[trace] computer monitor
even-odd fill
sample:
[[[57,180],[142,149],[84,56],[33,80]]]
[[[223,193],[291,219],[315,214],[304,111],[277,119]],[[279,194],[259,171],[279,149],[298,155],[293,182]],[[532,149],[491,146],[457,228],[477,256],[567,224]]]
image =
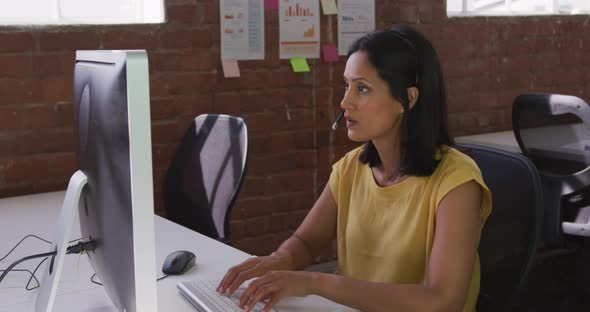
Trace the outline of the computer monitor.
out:
[[[86,253],[108,296],[119,312],[145,312],[157,311],[154,217],[151,150],[149,84],[147,55],[145,51],[77,51],[74,72],[74,106],[76,142],[76,152],[79,170],[72,176],[64,201],[55,248],[58,252],[53,265],[53,273],[46,272],[36,304],[38,311],[51,311],[61,267],[66,242],[69,238],[69,225],[76,212],[79,216],[82,239],[95,241],[96,250]]]

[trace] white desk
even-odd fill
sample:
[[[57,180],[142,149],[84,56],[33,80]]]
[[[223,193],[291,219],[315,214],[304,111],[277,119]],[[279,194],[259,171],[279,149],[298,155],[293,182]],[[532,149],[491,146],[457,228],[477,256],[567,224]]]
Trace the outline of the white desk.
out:
[[[512,130],[508,130],[510,131],[505,131],[489,133],[479,134],[475,135],[463,136],[455,138],[456,143],[476,144],[479,145],[488,146],[512,152],[516,153],[520,153],[522,152],[520,148]]]
[[[228,268],[248,258],[247,254],[155,215],[156,245],[156,254],[157,268],[160,269],[164,259],[169,254],[178,250],[189,250],[196,254],[196,267],[182,276],[170,276],[157,283],[158,295],[158,311],[191,312],[198,311],[176,290],[176,285],[179,281],[195,279],[220,279]],[[34,234],[45,238],[53,235],[53,227],[62,204],[65,192],[55,192],[18,197],[0,199],[0,258],[23,237],[28,234]],[[81,311],[98,312],[114,312],[115,310],[102,287],[90,282],[90,277],[94,272],[85,256],[67,255],[54,307],[55,312]],[[0,312],[33,312],[36,290],[26,291],[24,287],[29,276],[27,272],[10,273],[0,285]],[[355,311],[317,296],[310,296],[303,298],[290,298],[283,301],[276,308],[280,311],[334,311],[340,308],[343,311]],[[47,244],[30,237],[12,254],[0,264],[0,268],[5,268],[14,261],[28,255],[39,253],[47,248]],[[39,261],[32,260],[21,264],[17,268],[27,268],[32,271]],[[75,223],[72,238],[79,238],[79,225]]]

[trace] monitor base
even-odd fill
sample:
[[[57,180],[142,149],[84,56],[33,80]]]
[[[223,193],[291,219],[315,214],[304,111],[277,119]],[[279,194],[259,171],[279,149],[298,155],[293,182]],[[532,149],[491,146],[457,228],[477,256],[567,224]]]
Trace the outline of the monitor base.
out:
[[[70,179],[64,200],[61,212],[56,224],[55,235],[52,240],[51,251],[56,251],[57,253],[54,257],[53,261],[48,261],[46,265],[48,269],[44,271],[35,304],[35,312],[50,312],[52,311],[60,276],[62,271],[64,258],[66,254],[67,245],[70,238],[72,228],[78,207],[81,191],[87,183],[87,176],[79,170],[74,173]]]

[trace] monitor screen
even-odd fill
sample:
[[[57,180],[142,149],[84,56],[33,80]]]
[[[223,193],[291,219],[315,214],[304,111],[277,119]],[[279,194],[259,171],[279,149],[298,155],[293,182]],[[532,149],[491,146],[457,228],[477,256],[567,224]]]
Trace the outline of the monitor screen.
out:
[[[156,283],[153,192],[152,176],[148,63],[145,51],[77,51],[74,72],[74,107],[78,169],[87,176],[87,183],[81,193],[79,203],[79,215],[82,239],[96,241],[96,249],[87,255],[107,294],[118,311],[156,311]]]

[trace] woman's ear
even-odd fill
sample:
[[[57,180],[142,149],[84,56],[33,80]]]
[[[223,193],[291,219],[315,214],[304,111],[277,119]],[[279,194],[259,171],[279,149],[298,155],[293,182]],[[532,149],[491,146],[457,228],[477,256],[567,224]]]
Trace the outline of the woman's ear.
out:
[[[409,104],[410,111],[416,103],[418,99],[419,95],[419,91],[417,87],[408,87],[407,89]]]

